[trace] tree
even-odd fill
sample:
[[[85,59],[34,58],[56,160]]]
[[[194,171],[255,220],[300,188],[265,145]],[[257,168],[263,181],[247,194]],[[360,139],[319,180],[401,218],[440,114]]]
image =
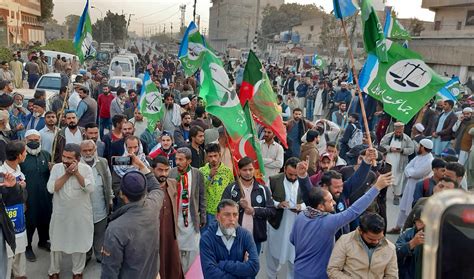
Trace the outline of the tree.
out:
[[[53,0],[41,0],[40,2],[41,8],[41,12],[40,21],[45,22],[52,17],[54,5]]]
[[[67,34],[69,39],[70,39],[74,38],[75,32],[76,32],[80,17],[80,16],[71,14],[71,15],[66,16],[65,19],[64,25],[66,25],[67,29]]]
[[[126,26],[127,22],[125,16],[117,13],[113,13],[109,10],[104,18],[95,22],[92,26],[92,32],[94,40],[101,42],[111,42],[116,43],[124,40],[126,33]]]
[[[321,7],[317,7],[316,5],[312,4],[303,5],[295,3],[282,4],[278,9],[273,6],[266,6],[263,11],[263,16],[260,33],[264,37],[263,40],[259,40],[260,47],[265,44],[267,40],[271,40],[274,36],[279,34],[280,32],[290,30],[294,26],[301,23],[302,21],[318,17],[324,16],[325,14]]]
[[[6,61],[8,62],[12,60],[12,51],[9,49],[5,47],[0,47],[0,61]]]
[[[326,14],[323,18],[323,24],[321,29],[320,40],[321,43],[318,46],[320,53],[327,55],[331,58],[332,62],[337,54],[339,46],[343,39],[343,33],[341,25],[337,19],[332,15]]]
[[[49,42],[43,47],[41,47],[41,49],[48,50],[63,52],[72,54],[76,55],[76,51],[71,40],[65,40],[57,39],[59,40],[54,40]]]
[[[416,18],[412,18],[410,22],[409,29],[410,35],[413,36],[420,36],[421,32],[426,29],[425,28],[423,22],[419,20]]]

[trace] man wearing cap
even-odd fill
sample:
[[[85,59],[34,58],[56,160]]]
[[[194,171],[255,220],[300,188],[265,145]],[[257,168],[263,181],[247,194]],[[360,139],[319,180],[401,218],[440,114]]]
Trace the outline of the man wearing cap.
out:
[[[90,92],[88,88],[83,86],[79,90],[79,96],[81,100],[78,105],[76,114],[78,119],[78,126],[83,127],[89,123],[95,123],[97,119],[97,102],[90,97]]]
[[[185,97],[181,99],[180,102],[181,109],[181,113],[188,112],[190,109],[190,105],[191,107],[190,102],[191,102],[189,98],[187,97]]]
[[[450,100],[445,100],[443,106],[443,111],[438,118],[435,126],[435,130],[432,134],[434,147],[433,146],[433,151],[435,155],[440,156],[442,151],[450,145],[450,142],[453,137],[454,133],[452,129],[457,120],[456,116],[452,110],[454,106],[454,101]]]
[[[41,134],[37,131],[33,129],[27,131],[25,135],[26,143],[26,159],[20,165],[21,169],[25,176],[27,183],[26,188],[28,195],[26,202],[27,209],[26,214],[26,228],[28,244],[26,248],[26,259],[29,261],[35,261],[36,257],[33,251],[32,244],[33,236],[36,230],[38,231],[38,248],[45,250],[49,252],[50,247],[49,240],[49,228],[52,210],[52,196],[48,191],[46,186],[50,176],[49,162],[51,161],[51,155],[46,151],[42,150],[41,141]]]
[[[425,128],[422,123],[417,123],[413,126],[412,131],[411,138],[418,144],[425,136],[423,133],[425,129]]]
[[[72,254],[72,268],[73,278],[82,279],[82,274],[85,267],[86,257],[86,252],[92,247],[94,230],[93,221],[93,216],[91,200],[91,193],[95,190],[93,173],[90,166],[81,162],[80,146],[74,143],[70,143],[65,145],[62,151],[62,163],[55,164],[51,170],[51,174],[47,184],[47,189],[53,196],[53,207],[50,226],[51,252],[50,254],[51,262],[48,273],[50,279],[58,279],[59,277],[62,255],[63,253]]]
[[[454,125],[452,129],[454,133],[455,139],[454,149],[458,152],[459,156],[458,162],[463,165],[464,165],[468,158],[469,153],[472,145],[472,136],[468,133],[471,128],[474,128],[474,118],[472,118],[472,107],[467,107],[462,110],[462,113]]]
[[[68,108],[72,110],[77,110],[77,107],[81,99],[78,92],[81,87],[83,86],[82,83],[78,82],[79,79],[80,81],[80,76],[76,76],[76,82],[73,83],[73,91],[70,95],[68,99]]]
[[[159,255],[160,229],[160,213],[163,203],[164,194],[156,178],[146,165],[136,155],[130,155],[132,159],[132,165],[139,171],[131,171],[125,174],[121,179],[119,196],[125,205],[111,215],[109,224],[105,234],[104,243],[102,249],[102,269],[101,278],[156,278],[159,272],[160,254]]]
[[[181,123],[181,110],[179,105],[174,103],[174,99],[170,92],[166,92],[163,96],[164,100],[165,109],[163,118],[161,119],[162,129],[162,130],[166,130],[171,132],[174,133],[174,131],[178,128]]]
[[[46,102],[43,100],[39,99],[35,99],[34,101],[33,110],[33,114],[28,115],[28,121],[26,127],[26,129],[34,129],[38,131],[39,131],[45,127],[45,118]]]
[[[191,162],[192,154],[190,149],[186,147],[177,148],[176,157],[176,168],[172,168],[169,175],[172,178],[176,178],[178,185],[178,193],[177,197],[178,203],[178,243],[181,254],[181,261],[184,273],[186,273],[195,259],[199,252],[199,248],[200,228],[204,227],[206,223],[206,210],[207,202],[205,192],[204,177],[199,170],[191,166]]]
[[[406,219],[412,208],[412,207],[416,185],[418,181],[428,176],[431,172],[431,164],[434,158],[431,153],[433,146],[433,142],[428,139],[424,139],[420,141],[420,146],[417,153],[417,156],[407,164],[404,171],[404,175],[407,182],[404,188],[402,197],[400,201],[400,211],[397,219],[396,226],[392,232],[398,228],[398,230],[402,227]]]
[[[402,182],[403,173],[408,163],[408,156],[415,151],[415,146],[413,142],[409,136],[403,133],[404,129],[404,124],[401,122],[396,122],[394,125],[394,132],[386,134],[380,141],[380,145],[387,150],[386,162],[392,165],[392,172],[394,179],[392,186],[392,189],[394,196],[393,204],[398,206],[400,197],[402,193],[403,187]]]

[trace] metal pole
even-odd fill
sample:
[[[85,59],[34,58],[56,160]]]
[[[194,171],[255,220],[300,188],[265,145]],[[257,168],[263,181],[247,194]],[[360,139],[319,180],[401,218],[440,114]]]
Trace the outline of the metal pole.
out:
[[[194,0],[193,13],[193,22],[195,22],[196,12],[197,0]]]

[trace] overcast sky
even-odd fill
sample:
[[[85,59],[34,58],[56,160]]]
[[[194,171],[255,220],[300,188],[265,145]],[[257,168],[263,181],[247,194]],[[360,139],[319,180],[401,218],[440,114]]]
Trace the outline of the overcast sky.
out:
[[[91,8],[90,14],[93,23],[102,16],[100,10],[104,16],[107,10],[118,13],[123,13],[127,15],[132,14],[131,21],[130,30],[137,31],[140,35],[143,29],[158,28],[162,31],[165,26],[166,32],[170,32],[170,26],[173,25],[173,32],[179,29],[181,13],[180,14],[179,5],[186,4],[186,25],[192,18],[193,4],[194,0],[123,0],[119,1],[111,0],[90,0],[90,5],[98,8],[96,9]],[[391,5],[398,13],[400,18],[407,18],[418,17],[419,19],[432,21],[434,18],[434,13],[421,8],[421,0],[387,0],[387,5]],[[65,15],[74,14],[80,15],[87,0],[53,0],[54,4],[54,10],[53,15],[60,23],[64,22]],[[201,17],[201,27],[206,29],[208,25],[209,9],[211,5],[210,0],[197,0],[197,12]],[[286,4],[295,2],[303,4],[309,4],[313,3],[323,6],[327,12],[332,11],[332,0],[285,0]]]

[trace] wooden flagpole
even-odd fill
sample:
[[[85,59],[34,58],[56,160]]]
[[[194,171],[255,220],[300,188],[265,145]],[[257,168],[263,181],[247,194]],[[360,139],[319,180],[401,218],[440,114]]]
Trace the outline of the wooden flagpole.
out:
[[[57,128],[59,129],[61,124],[67,102],[69,93],[69,89],[68,88],[65,97],[63,101],[62,107],[58,118]],[[57,139],[57,132],[59,131],[54,131],[55,133],[55,135],[53,143],[51,158],[51,163],[54,163],[54,159],[56,151]]]
[[[348,47],[351,63],[351,68],[353,72],[353,78],[354,84],[356,87],[356,92],[358,93],[362,116],[365,130],[368,141],[369,148],[373,147],[369,129],[368,122],[366,114],[365,105],[362,96],[361,92],[357,73],[355,69],[355,65],[352,47],[349,40],[344,19],[341,18],[342,28],[343,28],[345,40]]]

